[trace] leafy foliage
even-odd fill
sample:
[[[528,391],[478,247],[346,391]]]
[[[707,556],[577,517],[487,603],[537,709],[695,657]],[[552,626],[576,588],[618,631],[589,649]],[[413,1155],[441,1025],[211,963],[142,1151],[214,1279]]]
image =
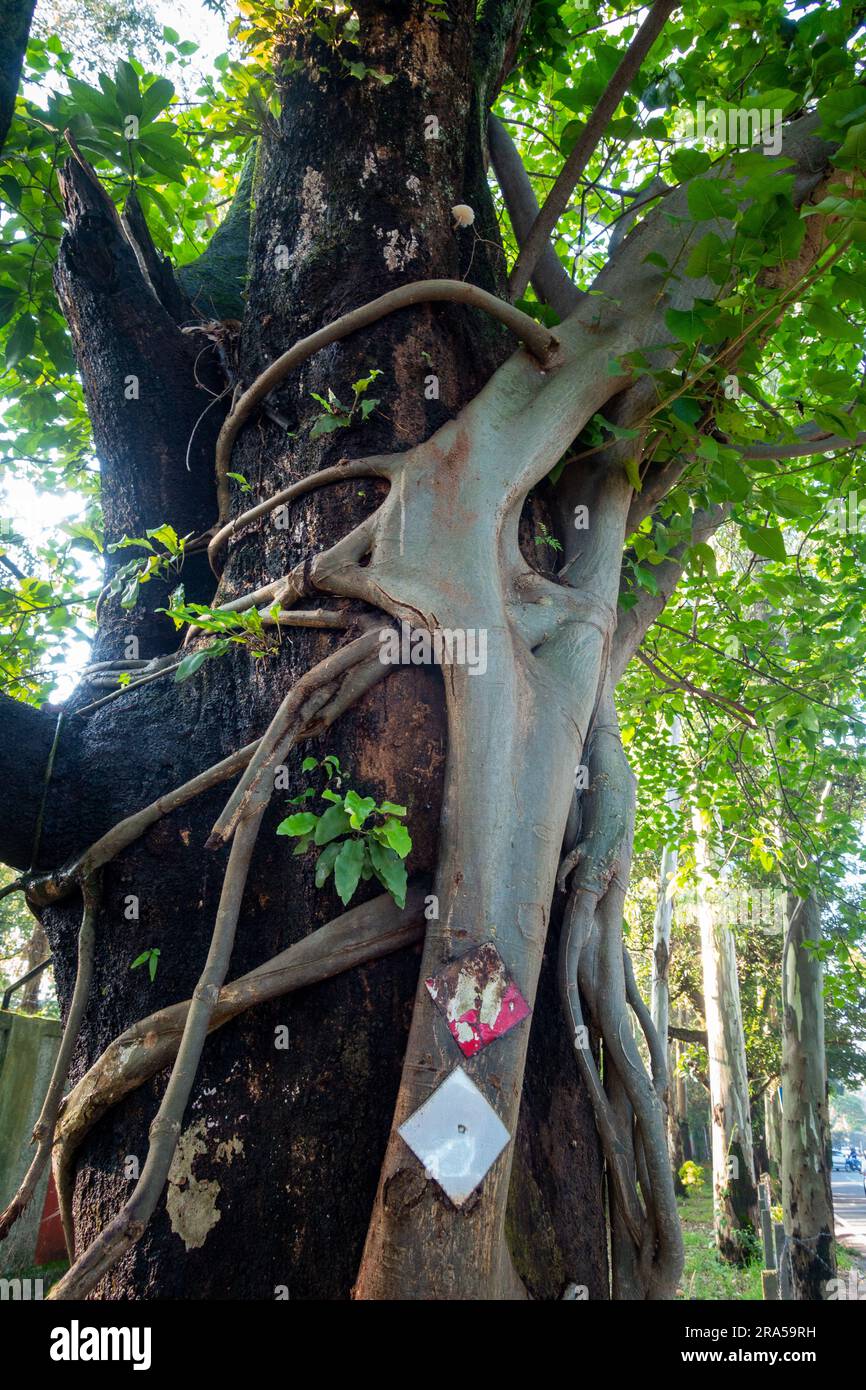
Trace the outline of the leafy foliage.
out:
[[[303,760],[302,769],[305,773],[321,772],[326,783],[317,798],[330,804],[321,814],[305,808],[294,812],[278,824],[277,834],[297,839],[293,854],[302,855],[315,846],[318,850],[315,875],[316,887],[323,888],[333,872],[335,889],[346,907],[360,883],[376,878],[401,908],[405,906],[407,875],[404,861],[412,849],[412,840],[404,821],[408,808],[386,800],[377,804],[374,798],[361,796],[355,789],[341,790],[344,777],[338,758],[329,754],[321,762],[312,756]],[[316,798],[315,788],[309,787],[292,799],[291,805],[306,806]]]
[[[326,398],[314,392],[309,393],[323,408],[323,413],[316,418],[310,432],[310,437],[315,438],[342,428],[347,428],[358,420],[365,421],[380,402],[378,398],[367,397],[366,393],[373,381],[383,373],[377,369],[372,369],[367,375],[352,384],[353,398],[349,405],[343,404],[329,387]]]

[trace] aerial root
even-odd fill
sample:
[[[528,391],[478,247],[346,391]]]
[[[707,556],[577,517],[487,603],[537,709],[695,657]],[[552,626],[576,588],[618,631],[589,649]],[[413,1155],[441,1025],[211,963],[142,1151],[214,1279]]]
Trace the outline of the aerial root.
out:
[[[380,642],[380,624],[376,624],[360,637],[333,652],[304,675],[286,695],[248,764],[245,772],[214,825],[206,847],[210,849],[218,848],[228,840],[264,782],[285,759],[294,743],[311,729],[318,733],[328,726],[349,705],[338,697],[346,678],[354,671],[357,680],[348,686],[352,704],[366,690],[385,676],[390,668],[379,660]],[[365,678],[358,682],[358,668],[363,668]]]
[[[143,1233],[157,1205],[166,1181],[218,994],[227,972],[250,862],[267,801],[264,797],[255,814],[242,823],[233,840],[208,956],[186,1016],[182,1036],[169,1081],[150,1132],[147,1157],[135,1189],[122,1208],[47,1295],[54,1300],[84,1299]]]
[[[409,885],[405,907],[401,909],[387,893],[340,915],[247,974],[222,987],[208,1024],[211,1032],[247,1010],[401,949],[423,937],[426,879]],[[189,1007],[188,1000],[167,1007],[135,1023],[109,1045],[63,1101],[55,1137],[54,1174],[64,1226],[71,1228],[71,1204],[76,1154],[89,1131],[109,1109],[172,1062],[177,1053]]]
[[[50,1298],[69,1299],[85,1297],[144,1232],[161,1196],[177,1143],[184,1114],[229,965],[246,881],[260,825],[274,791],[273,769],[301,733],[319,732],[391,669],[378,660],[379,633],[373,627],[361,637],[334,652],[303,676],[286,698],[250,758],[247,774],[233,794],[218,824],[229,823],[232,842],[207,960],[186,1012],[183,1030],[167,1087],[150,1132],[148,1152],[142,1172],[131,1197],[53,1289]],[[60,1175],[64,1196],[64,1227],[71,1234],[68,1169]],[[65,1070],[59,1084],[57,1106],[65,1077]]]
[[[591,1099],[616,1204],[631,1247],[623,1250],[613,1241],[613,1259],[635,1272],[644,1298],[673,1298],[682,1265],[682,1243],[668,1158],[665,1122],[666,1058],[648,1012],[638,990],[622,936],[623,911],[633,832],[634,782],[620,741],[609,688],[599,701],[598,723],[587,748],[591,783],[583,798],[579,855],[572,849],[563,862],[571,872],[570,891],[560,938],[559,989],[568,1028],[575,1038],[577,1061]],[[605,1080],[603,1086],[582,1025],[581,989],[601,1042]],[[650,1081],[630,1030],[621,1028],[631,1006],[647,1040],[653,1074]]]
[[[176,809],[244,770],[260,747],[261,739],[256,739],[173,790],[163,794],[152,803],[120,821],[66,866],[49,874],[23,875],[0,891],[0,896],[20,888],[24,890],[33,908],[59,901],[70,894],[78,884],[108,863],[143,835],[150,826]],[[350,652],[350,658],[333,663],[342,673],[342,679],[323,707],[297,728],[293,741],[317,736],[379,680],[394,668],[370,658],[369,634],[365,634],[369,642],[360,653],[351,643],[331,655]],[[330,658],[307,673],[310,680],[307,690],[319,684],[318,673]],[[295,689],[302,685],[307,677],[302,677]]]
[[[470,283],[445,279],[431,279],[403,285],[353,310],[298,342],[268,366],[236,400],[220,431],[216,447],[216,475],[219,522],[222,528],[228,523],[231,501],[228,475],[234,442],[241,428],[252,412],[291,371],[326,346],[378,321],[395,311],[421,303],[444,302],[463,303],[482,310],[506,325],[544,365],[552,364],[559,346],[557,338],[547,329],[512,305]]]
[[[347,460],[304,477],[232,519],[216,531],[208,545],[208,559],[214,574],[220,577],[217,565],[220,554],[232,536],[242,529],[279,507],[330,484],[339,483],[350,479],[388,476],[388,458],[371,457],[352,460]]]

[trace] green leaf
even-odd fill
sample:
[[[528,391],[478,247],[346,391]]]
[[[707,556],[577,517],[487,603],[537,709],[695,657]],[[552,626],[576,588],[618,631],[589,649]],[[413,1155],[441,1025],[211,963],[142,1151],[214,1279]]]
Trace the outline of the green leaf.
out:
[[[147,538],[155,540],[173,555],[177,554],[181,548],[180,540],[176,531],[170,524],[165,523],[159,527],[147,530]]]
[[[392,848],[402,859],[408,855],[412,847],[411,837],[405,825],[395,818],[389,816],[381,827],[377,827],[373,833],[376,839]]]
[[[642,489],[642,482],[639,471],[639,466],[636,457],[632,455],[628,455],[624,461],[624,466],[627,477],[633,488],[636,493],[640,493]]]
[[[746,544],[752,552],[759,556],[778,561],[784,561],[787,557],[783,536],[778,527],[764,526],[752,528],[743,525],[742,530],[743,537]]]
[[[693,249],[686,264],[686,273],[689,277],[698,278],[707,276],[722,284],[726,277],[728,266],[723,240],[714,232],[710,232],[703,236]]]
[[[841,147],[833,157],[833,161],[838,167],[847,168],[861,168],[866,154],[866,123],[860,123],[850,127]]]
[[[351,825],[353,829],[358,830],[362,828],[364,822],[375,809],[376,805],[374,798],[369,797],[361,798],[356,791],[351,790],[346,793],[343,804],[349,815]]]
[[[333,870],[335,862],[343,847],[342,842],[333,842],[326,847],[317,858],[315,877],[316,888],[322,888]]]
[[[303,759],[301,766],[301,771],[304,773],[311,771],[318,767],[318,761],[315,757],[309,756]]]
[[[331,414],[323,414],[316,419],[310,432],[310,438],[316,438],[347,426],[349,422],[347,418]]]
[[[339,897],[346,907],[358,886],[364,861],[364,842],[358,839],[352,839],[344,842],[335,860],[334,869],[335,886]]]
[[[714,475],[719,477],[725,486],[726,493],[729,499],[735,501],[742,501],[749,495],[751,488],[750,480],[744,471],[734,459],[722,457],[713,467],[712,471]]]
[[[690,215],[696,223],[717,219],[729,219],[735,216],[738,205],[722,185],[722,181],[717,178],[706,178],[689,182],[687,189],[687,202]]]
[[[686,311],[668,308],[665,312],[665,323],[674,338],[687,344],[693,344],[699,341],[705,326],[705,321],[702,315],[695,309]]]
[[[183,659],[175,673],[174,679],[176,683],[181,683],[191,678],[200,668],[208,656],[208,648],[202,648]]]
[[[807,315],[809,323],[817,329],[820,333],[831,341],[859,342],[862,337],[862,330],[856,325],[849,322],[844,315],[823,304],[817,303],[810,307]]]
[[[320,845],[325,845],[338,836],[342,835],[351,829],[349,817],[341,804],[331,806],[320,818],[315,831],[315,844]]]
[[[689,554],[695,568],[716,575],[716,559],[715,554],[711,547],[705,542],[698,542],[690,548]]]
[[[20,361],[30,353],[34,345],[36,333],[36,320],[28,314],[22,314],[16,322],[7,341],[5,356],[5,362],[7,370],[16,367]]]
[[[670,168],[678,182],[685,182],[705,172],[711,165],[711,156],[703,151],[687,148],[675,150],[670,159]]]
[[[382,814],[397,816],[405,816],[407,813],[407,807],[387,801],[383,801],[375,809]]]
[[[121,116],[134,115],[141,118],[142,110],[142,101],[137,73],[130,63],[122,60],[118,65],[115,76],[118,109]]]
[[[380,882],[391,895],[400,908],[405,907],[407,884],[407,872],[403,862],[393,849],[382,845],[375,840],[369,840],[369,851],[371,862],[375,873]]]
[[[288,817],[279,824],[276,830],[276,834],[294,837],[308,835],[316,830],[320,820],[313,812],[298,812]]]
[[[146,90],[142,96],[141,111],[141,125],[149,124],[171,101],[174,95],[174,85],[165,77],[158,77]]]

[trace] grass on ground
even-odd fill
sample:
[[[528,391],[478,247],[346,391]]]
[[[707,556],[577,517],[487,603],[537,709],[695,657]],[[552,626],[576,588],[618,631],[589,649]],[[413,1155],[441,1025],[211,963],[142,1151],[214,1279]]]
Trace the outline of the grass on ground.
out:
[[[678,1298],[714,1301],[760,1301],[763,1297],[761,1280],[762,1262],[760,1257],[740,1269],[721,1261],[716,1252],[713,1228],[712,1180],[710,1171],[704,1168],[704,1184],[677,1201],[682,1225],[685,1250],[685,1264],[678,1294]],[[838,1271],[842,1273],[852,1267],[852,1261],[847,1251],[837,1244]]]

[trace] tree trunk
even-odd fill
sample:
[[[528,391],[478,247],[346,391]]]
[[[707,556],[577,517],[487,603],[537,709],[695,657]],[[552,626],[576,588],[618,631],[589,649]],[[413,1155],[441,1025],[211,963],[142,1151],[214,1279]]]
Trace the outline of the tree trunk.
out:
[[[46,936],[41,923],[36,922],[27,945],[22,974],[26,974],[40,964],[50,953]],[[40,992],[45,976],[41,974],[29,980],[23,988],[19,997],[18,1008],[22,1013],[34,1013],[38,1010]]]
[[[732,1263],[745,1263],[751,1256],[750,1239],[757,1229],[757,1194],[754,1167],[745,1048],[734,937],[711,900],[711,888],[707,878],[708,850],[701,815],[697,810],[694,815],[698,877],[698,918],[700,927],[710,1086],[715,1238],[720,1257]]]
[[[766,1089],[763,1096],[765,1137],[768,1161],[768,1170],[773,1180],[778,1180],[781,1174],[782,1142],[782,1108],[777,1084],[771,1084]]]
[[[207,1042],[167,1193],[142,1239],[97,1288],[100,1297],[346,1299],[354,1285],[392,1119],[421,958],[413,946],[234,1019]],[[411,279],[465,275],[495,290],[503,263],[483,167],[474,64],[495,82],[505,35],[474,27],[474,4],[453,6],[447,25],[423,2],[361,7],[365,60],[395,77],[388,87],[329,72],[316,46],[298,52],[303,64],[285,88],[282,118],[263,133],[257,161],[249,286],[237,364],[245,384],[292,342],[352,307]],[[193,366],[204,338],[179,334],[175,299],[156,300],[127,242],[83,171],[71,163],[64,176],[70,219],[56,275],[86,387],[103,473],[107,542],[170,521],[180,533],[205,530],[216,518],[212,460],[219,410],[204,417],[185,468],[186,443],[208,398],[196,388]],[[52,868],[128,814],[261,734],[290,685],[334,646],[330,634],[299,631],[253,668],[241,649],[207,665],[189,685],[158,680],[67,724],[60,739],[39,862]],[[318,355],[275,394],[277,410],[300,435],[319,412],[310,391],[351,399],[351,383],[377,367],[381,405],[365,424],[308,442],[265,415],[238,441],[232,464],[264,496],[340,457],[409,449],[458,413],[512,348],[507,334],[470,309],[421,306],[393,316]],[[142,1015],[191,995],[211,933],[225,854],[201,851],[226,795],[218,787],[160,822],[104,872],[94,985],[73,1072],[79,1077],[111,1040]],[[607,1298],[602,1163],[591,1111],[557,1013],[552,970],[538,951],[539,1005],[519,1044],[528,1047],[523,1108],[509,1095],[516,1134],[508,1232],[515,1267],[534,1298],[558,1298],[571,1281]],[[444,775],[445,698],[437,670],[398,666],[320,741],[290,754],[288,797],[301,791],[303,754],[335,753],[359,791],[408,805],[414,875],[434,869]],[[241,975],[339,912],[334,889],[316,890],[308,862],[293,860],[273,829],[286,812],[282,795],[264,819],[230,971]],[[262,585],[341,537],[373,510],[385,490],[376,482],[347,482],[296,504],[287,530],[267,516],[231,546],[215,603]],[[91,1130],[77,1156],[74,1214],[78,1255],[121,1205],[146,1154],[147,1128],[165,1084],[164,1072],[122,1100]],[[157,580],[133,614],[104,602],[95,657],[122,659],[133,636],[143,658],[169,651],[177,639],[155,610],[164,599]],[[70,999],[79,913],[75,902],[45,909],[61,1000]],[[416,551],[433,570],[453,577],[443,543],[459,514],[459,498],[446,496]],[[453,224],[451,206],[469,202],[490,250]],[[210,599],[206,570],[194,559],[184,571],[188,595]],[[486,723],[452,759],[473,759],[497,727]],[[155,981],[129,964],[153,945],[161,950]],[[132,372],[140,379],[139,400],[126,400],[123,381]],[[451,806],[479,835],[485,832],[477,813]],[[470,939],[450,923],[451,954]],[[484,893],[471,881],[466,894],[481,912]],[[506,915],[485,905],[483,926]],[[288,1027],[289,1049],[278,1046],[280,1026]],[[486,1296],[480,1279],[464,1296]],[[239,1265],[237,1249],[256,1251]]]
[[[651,1005],[652,1018],[662,1045],[667,1047],[669,1018],[669,974],[672,926],[674,913],[673,882],[678,866],[678,853],[676,842],[664,845],[661,857],[657,903],[653,927],[653,943]],[[665,791],[665,804],[675,812],[679,806],[679,796],[675,789],[670,788]],[[680,738],[680,719],[676,717],[671,729],[670,741],[673,748],[678,745]]]
[[[675,1185],[678,1195],[684,1195],[685,1189],[679,1177],[679,1171],[685,1162],[693,1158],[691,1139],[688,1122],[687,1079],[686,1074],[678,1068],[682,1044],[674,1038],[669,1045],[670,1066],[669,1071],[670,1079],[668,1117],[668,1144]],[[679,1022],[679,1012],[675,1016]]]
[[[825,1283],[836,1276],[833,1205],[828,1161],[829,1127],[824,1032],[823,971],[821,962],[803,943],[821,941],[821,910],[814,893],[804,900],[789,892],[787,896],[782,978],[783,1000],[782,1071],[782,1187],[785,1230],[785,1285],[792,1300],[821,1301],[825,1296]]]
[[[0,31],[3,35],[3,45],[0,57],[0,150],[2,150],[11,122],[35,4],[35,0],[0,0]]]

